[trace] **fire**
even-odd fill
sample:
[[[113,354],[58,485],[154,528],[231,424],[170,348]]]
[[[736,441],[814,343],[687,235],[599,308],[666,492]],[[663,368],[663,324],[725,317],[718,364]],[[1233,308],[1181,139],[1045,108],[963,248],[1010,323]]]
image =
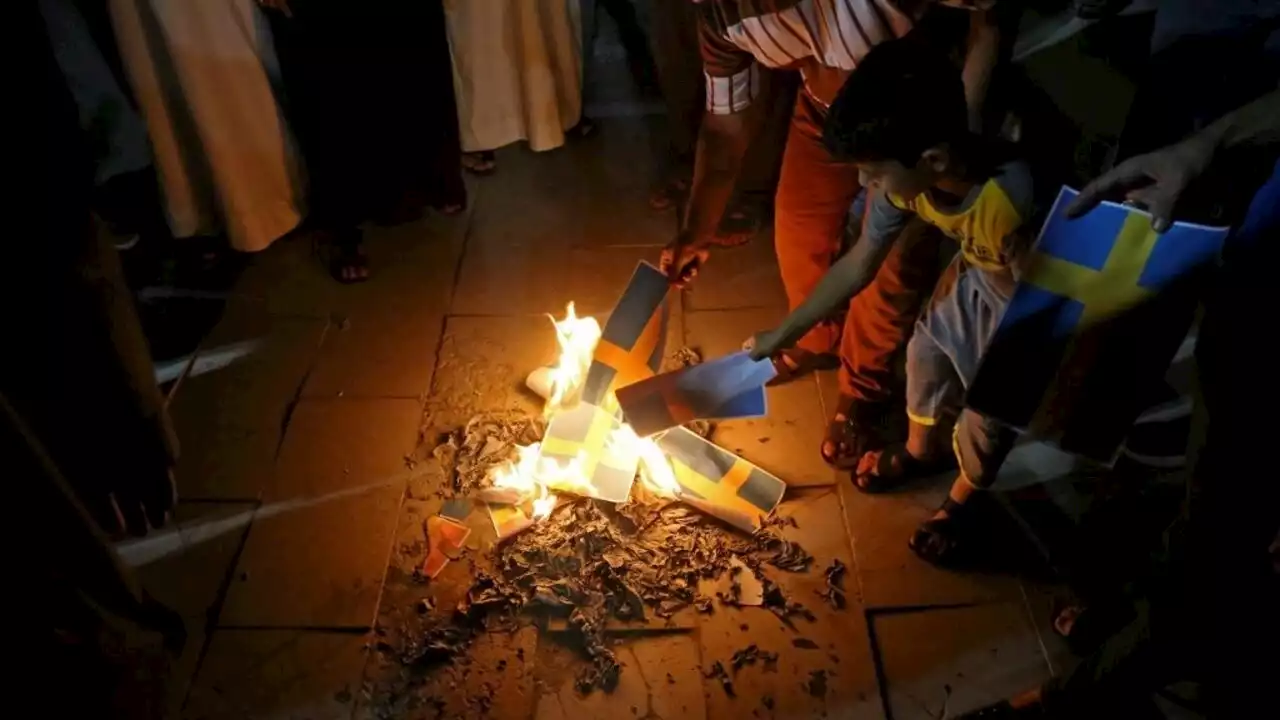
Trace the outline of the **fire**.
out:
[[[587,459],[584,452],[569,461],[541,457],[539,442],[517,448],[517,456],[492,468],[489,474],[494,489],[511,491],[523,502],[532,502],[534,520],[540,520],[549,516],[556,506],[557,497],[551,490],[587,495],[591,488],[585,468]],[[562,320],[551,319],[556,332],[559,351],[555,365],[549,369],[544,415],[549,418],[558,411],[577,402],[602,333],[599,323],[592,317],[578,317],[571,301]],[[661,497],[673,498],[678,496],[679,490],[670,462],[664,453],[652,439],[638,437],[630,426],[624,423],[606,440],[623,454],[640,458],[640,478],[650,490]]]
[[[621,444],[640,459],[641,479],[649,490],[662,497],[673,498],[678,495],[679,489],[670,463],[666,455],[652,439],[639,437],[628,424],[623,423],[609,438],[608,442]]]
[[[550,370],[550,389],[544,409],[544,414],[549,417],[557,410],[569,404],[584,382],[597,344],[602,333],[599,323],[592,317],[578,318],[573,302],[567,304],[565,319],[558,321],[550,317],[556,332],[559,354],[556,365]]]

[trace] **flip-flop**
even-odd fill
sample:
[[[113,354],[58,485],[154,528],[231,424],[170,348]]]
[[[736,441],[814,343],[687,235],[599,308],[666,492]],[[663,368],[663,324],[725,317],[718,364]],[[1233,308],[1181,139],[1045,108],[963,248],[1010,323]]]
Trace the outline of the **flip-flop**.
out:
[[[710,242],[715,245],[723,247],[736,247],[744,245],[759,233],[765,222],[766,211],[756,203],[747,203],[738,206],[727,212]]]
[[[483,177],[493,175],[496,171],[496,154],[492,151],[481,151],[477,152],[463,153],[461,163],[464,170],[470,174]]]
[[[665,211],[681,203],[689,191],[689,181],[682,177],[674,177],[665,182],[650,195],[649,202],[650,208],[656,211]]]
[[[890,491],[913,481],[930,477],[955,469],[957,465],[953,453],[944,453],[936,458],[921,460],[907,452],[905,444],[897,444],[889,447],[867,453],[859,460],[857,472],[853,476],[854,487],[865,493],[872,494]]]
[[[931,564],[942,567],[955,564],[965,548],[964,537],[969,523],[965,517],[966,512],[964,504],[958,503],[948,497],[939,509],[947,514],[942,517],[935,517],[921,524],[913,534],[908,544],[918,557]]]
[[[326,256],[326,263],[329,273],[334,280],[343,284],[353,284],[366,281],[370,278],[368,258],[363,247],[363,237],[359,229],[352,229],[329,234],[318,241],[321,250]]]

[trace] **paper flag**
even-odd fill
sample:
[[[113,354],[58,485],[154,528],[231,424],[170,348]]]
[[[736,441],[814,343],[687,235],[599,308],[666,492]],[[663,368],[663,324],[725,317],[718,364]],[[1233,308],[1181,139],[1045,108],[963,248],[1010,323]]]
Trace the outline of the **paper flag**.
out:
[[[425,523],[428,546],[428,554],[421,571],[429,578],[435,578],[450,560],[458,557],[470,532],[470,528],[458,521],[438,515],[427,518]]]
[[[1111,460],[1145,403],[1144,389],[1164,374],[1192,322],[1207,270],[1215,264],[1229,229],[1176,223],[1162,235],[1152,231],[1150,214],[1122,205],[1106,202],[1078,220],[1067,220],[1063,209],[1079,193],[1064,186],[1042,229],[1029,264],[988,346],[965,402],[973,409],[1044,439],[1054,440],[1061,448],[1105,463]]]
[[[681,489],[680,499],[747,532],[752,532],[762,527],[762,520],[773,512],[785,492],[786,486],[780,479],[737,456],[713,444],[685,428],[677,427],[668,431],[657,440],[659,447],[668,454],[676,480]]]
[[[612,442],[611,438],[621,424],[616,415],[589,403],[582,402],[575,406],[559,411],[550,422],[540,448],[539,466],[546,458],[561,466],[571,463],[580,463],[581,476],[587,477],[590,487],[554,487],[610,502],[622,502],[628,499],[639,463],[638,450],[633,444]]]
[[[616,389],[653,375],[661,365],[665,343],[668,315],[665,301],[671,289],[667,276],[652,264],[641,262],[633,273],[628,285],[609,316],[594,354],[583,388],[582,400],[600,406],[608,407],[612,402],[612,394]]]
[[[651,377],[617,389],[616,393],[619,405],[637,435],[646,436],[699,419],[726,419],[764,416],[767,406],[764,384],[777,374],[773,364],[769,359],[752,360],[746,351],[735,353],[707,362]]]

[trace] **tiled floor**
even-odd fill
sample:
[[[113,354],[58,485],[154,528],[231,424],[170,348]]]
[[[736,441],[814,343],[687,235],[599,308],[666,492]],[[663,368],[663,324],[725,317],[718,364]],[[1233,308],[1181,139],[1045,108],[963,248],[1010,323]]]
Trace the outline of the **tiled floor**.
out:
[[[535,413],[539,406],[520,389],[525,373],[550,358],[555,340],[545,315],[575,300],[581,313],[607,312],[638,260],[653,259],[674,230],[674,216],[649,212],[645,192],[655,174],[653,117],[603,120],[596,136],[542,156],[515,147],[498,153],[498,174],[473,183],[469,213],[369,231],[374,278],[362,286],[340,287],[328,280],[306,245],[279,243],[255,258],[207,347],[248,339],[256,351],[232,366],[183,382],[171,402],[185,448],[179,481],[185,519],[183,542],[153,545],[142,575],[147,584],[180,607],[194,630],[173,696],[191,718],[340,718],[374,716],[366,701],[368,679],[395,670],[376,651],[380,625],[409,612],[423,591],[407,575],[423,555],[422,521],[433,510],[427,494],[439,477],[405,464],[421,433],[456,427],[476,412],[511,407]],[[906,549],[906,535],[938,500],[939,487],[875,499],[855,492],[817,457],[825,419],[818,380],[770,390],[768,418],[722,425],[716,439],[794,485],[780,512],[798,520],[787,532],[817,558],[813,574],[776,573],[773,579],[815,612],[816,621],[789,629],[763,608],[720,608],[681,632],[630,635],[616,649],[625,667],[618,691],[581,697],[572,689],[572,658],[534,630],[484,636],[465,665],[444,669],[399,706],[399,717],[617,718],[772,717],[938,718],[1028,687],[1049,676],[1050,666],[1036,629],[1045,614],[1031,612],[1019,582],[1008,577],[951,574],[921,565]],[[744,248],[723,251],[683,300],[676,338],[714,356],[780,318],[786,305],[767,233]],[[755,664],[737,671],[733,696],[701,673],[750,643],[782,654],[776,672]],[[817,598],[822,569],[835,558],[850,567],[848,607],[835,611]],[[453,563],[446,572],[465,582],[467,563]]]

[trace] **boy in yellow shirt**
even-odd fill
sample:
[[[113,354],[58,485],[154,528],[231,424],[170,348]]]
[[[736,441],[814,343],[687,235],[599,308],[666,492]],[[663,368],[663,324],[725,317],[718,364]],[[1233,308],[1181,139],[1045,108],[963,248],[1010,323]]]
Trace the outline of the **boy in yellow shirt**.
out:
[[[788,346],[870,283],[894,242],[911,242],[910,232],[903,232],[913,217],[936,227],[958,242],[960,250],[944,273],[918,321],[907,350],[907,405],[910,432],[906,444],[865,454],[853,479],[864,492],[880,492],[912,478],[930,476],[959,464],[960,471],[946,502],[912,537],[910,545],[922,558],[937,564],[952,560],[965,528],[964,504],[974,491],[989,487],[1017,437],[1012,429],[963,407],[963,394],[976,373],[981,356],[1013,292],[1020,263],[1029,247],[1026,225],[1033,208],[1030,169],[1003,146],[968,133],[961,73],[947,59],[908,38],[876,46],[849,78],[830,110],[823,139],[834,157],[857,164],[862,184],[872,192],[859,241],[827,273],[810,297],[776,329],[758,334],[750,341],[753,357],[765,358]]]

